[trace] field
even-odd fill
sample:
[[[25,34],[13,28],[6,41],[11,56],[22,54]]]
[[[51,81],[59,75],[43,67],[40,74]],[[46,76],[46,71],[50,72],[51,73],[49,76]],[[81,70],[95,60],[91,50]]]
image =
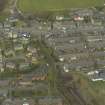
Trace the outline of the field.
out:
[[[28,12],[35,13],[37,10],[37,12],[40,11],[54,11],[59,10],[57,11],[71,8],[87,7],[100,6],[104,4],[105,0],[18,0],[18,4],[17,4],[19,9],[23,12]]]

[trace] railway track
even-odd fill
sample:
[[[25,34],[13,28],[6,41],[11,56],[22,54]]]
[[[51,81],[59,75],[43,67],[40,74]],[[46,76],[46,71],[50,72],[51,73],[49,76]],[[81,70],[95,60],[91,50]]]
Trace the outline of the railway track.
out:
[[[57,87],[60,93],[64,98],[67,103],[67,105],[88,105],[82,97],[75,88],[69,87],[67,87],[63,85],[60,85]]]
[[[87,103],[85,99],[84,99],[79,91],[78,87],[76,86],[75,85],[75,84],[72,80],[71,78],[73,77],[69,77],[69,79],[67,76],[67,80],[65,76],[61,76],[59,72],[59,74],[56,81],[57,88],[59,92],[64,99],[67,104],[68,105],[91,105]],[[69,85],[68,83],[69,80]]]

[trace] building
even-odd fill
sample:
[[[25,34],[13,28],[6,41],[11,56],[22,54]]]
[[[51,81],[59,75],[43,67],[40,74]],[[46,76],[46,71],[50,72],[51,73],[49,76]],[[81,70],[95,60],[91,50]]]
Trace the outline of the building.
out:
[[[63,101],[62,98],[50,97],[46,97],[42,99],[39,99],[39,105],[63,105]]]
[[[28,62],[21,62],[19,65],[19,70],[22,70],[20,71],[25,70],[29,70],[30,66],[30,63]]]
[[[11,70],[15,69],[15,63],[11,62],[6,62],[6,68]]]
[[[16,43],[15,45],[14,43],[14,48],[16,51],[21,50],[23,50],[23,45],[20,43]]]
[[[89,77],[93,82],[98,81],[105,81],[105,70],[104,70],[100,69],[102,70],[93,71],[89,72],[88,75]]]
[[[6,48],[5,55],[6,57],[10,57],[15,55],[14,51],[13,50],[8,48],[7,50]]]
[[[5,101],[1,104],[4,105],[35,105],[35,103],[33,99],[22,99],[17,98],[13,99],[9,99],[3,100]]]

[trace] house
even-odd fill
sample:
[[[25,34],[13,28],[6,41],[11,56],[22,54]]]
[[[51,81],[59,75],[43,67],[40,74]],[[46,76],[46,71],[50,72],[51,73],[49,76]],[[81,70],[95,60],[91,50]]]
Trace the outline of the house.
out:
[[[36,80],[42,80],[40,81],[46,80],[48,72],[48,69],[46,65],[42,65],[37,69],[36,70],[32,79],[33,81]]]
[[[49,69],[43,66],[38,68],[35,70],[35,71],[29,74],[22,75],[19,79],[25,81],[35,81],[42,80],[40,81],[46,80],[48,72],[49,71],[46,69]]]
[[[17,33],[11,31],[9,32],[8,33],[8,37],[11,38],[17,38],[18,37]]]
[[[103,68],[105,67],[105,59],[97,59],[96,62],[97,66]]]
[[[32,86],[33,85],[32,81],[22,81],[22,80],[18,82],[18,86]]]
[[[22,70],[28,70],[30,67],[30,63],[28,62],[21,62],[19,66],[19,69]]]
[[[48,69],[46,65],[42,65],[33,72],[30,74],[24,75],[19,79],[26,81],[40,81],[38,80],[42,81],[46,80],[48,72]],[[26,67],[26,69],[27,69],[27,68]],[[21,68],[21,70],[22,70],[22,69]]]
[[[3,62],[0,62],[0,72],[4,72]]]
[[[17,22],[18,20],[16,17],[12,16],[11,15],[8,19],[8,21],[12,23],[13,22]]]
[[[3,105],[14,105],[13,101],[11,99],[7,99],[3,101],[2,104]]]
[[[29,32],[25,32],[21,31],[23,32],[18,32],[19,37],[21,37],[22,39],[22,37],[26,38],[30,38],[30,33]]]
[[[9,86],[10,80],[6,80],[2,79],[4,80],[0,80],[0,85],[1,83],[0,87],[4,87],[4,88]]]
[[[26,79],[26,81],[23,77],[23,80],[19,80],[15,85],[15,89],[19,90],[17,89],[29,90],[33,90],[37,92],[39,91],[44,92],[46,92],[47,94],[48,90],[48,84],[46,83],[39,82],[35,83],[37,82],[33,82],[31,81]]]
[[[98,36],[87,36],[87,41],[91,42],[95,42],[102,41],[102,36],[100,35],[96,35]]]
[[[56,16],[56,20],[58,21],[62,21],[64,18],[64,16]]]
[[[18,39],[22,42],[20,43],[27,44],[29,42],[30,34],[22,32],[18,31],[20,32],[17,32],[18,36]]]
[[[14,46],[14,48],[16,51],[21,50],[23,50],[23,45],[20,43],[16,43]]]
[[[35,103],[33,99],[22,99],[17,98],[13,99],[9,99],[3,100],[5,101],[1,104],[4,105],[35,105]]]
[[[32,55],[31,62],[33,64],[37,64],[38,62],[38,61],[37,57],[33,56]]]
[[[8,95],[8,89],[5,89],[5,85],[1,90],[0,88],[0,98],[3,97],[7,97]]]
[[[73,61],[71,62],[70,60],[69,64],[70,62],[69,67],[71,69],[77,69],[75,70],[86,68],[93,68],[94,66],[94,62],[90,59],[86,60],[88,59],[83,59],[85,60]]]
[[[12,62],[6,62],[6,68],[11,69],[15,69],[15,64]]]
[[[87,16],[91,16],[92,18],[93,14],[93,10],[88,8],[89,9],[78,9],[73,11],[74,15],[75,17],[75,15],[78,16],[82,17]]]
[[[39,99],[39,105],[63,105],[63,101],[62,98],[50,97],[44,97],[46,98]]]
[[[0,23],[0,29],[4,28],[3,27],[3,23]]]
[[[65,58],[63,59],[70,61],[68,60],[74,61],[72,60],[77,60],[88,59],[89,58],[89,54],[86,52],[82,53],[78,53],[74,54],[64,54],[60,55],[59,59],[60,58]]]
[[[67,44],[66,42],[66,44],[55,46],[55,49],[56,51],[61,49],[64,50],[68,50],[69,48],[69,51],[78,52],[84,51],[86,49],[84,44],[82,43],[71,44]]]
[[[92,53],[92,56],[95,58],[101,59],[105,58],[105,52],[103,51],[96,51]]]
[[[93,71],[89,72],[88,75],[89,77],[93,82],[98,81],[105,81],[105,70],[104,70],[100,69],[102,70]]]
[[[100,40],[97,44],[97,42],[89,42],[88,44],[91,49],[94,48],[98,50],[98,49],[101,50],[99,49],[105,48],[105,42],[103,41],[100,42]]]
[[[53,42],[58,43],[68,43],[66,42],[71,43],[80,43],[81,41],[80,37],[65,37],[63,38],[57,38],[53,40]]]
[[[103,22],[105,18],[105,13],[102,11],[98,12],[100,11],[95,11],[94,14],[93,18],[94,18],[96,24],[98,20],[98,22]],[[101,25],[102,25],[102,24],[101,23]]]
[[[27,51],[31,52],[32,53],[37,54],[37,49],[31,46],[28,46]]]
[[[8,48],[5,52],[5,55],[6,57],[10,56],[14,56],[15,54],[13,50],[9,49]]]
[[[75,16],[74,19],[76,21],[83,21],[84,19],[84,18],[79,16]]]
[[[6,20],[3,24],[4,28],[10,28],[11,26],[12,25],[8,22]]]
[[[2,62],[2,58],[3,56],[2,57],[1,48],[0,51],[0,62]]]
[[[21,37],[21,42],[24,44],[28,44],[29,43],[29,39],[26,37]]]

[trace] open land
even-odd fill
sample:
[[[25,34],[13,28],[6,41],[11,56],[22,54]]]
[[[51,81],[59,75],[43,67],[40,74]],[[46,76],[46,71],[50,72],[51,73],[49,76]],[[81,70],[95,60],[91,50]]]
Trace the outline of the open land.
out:
[[[104,0],[18,0],[18,8],[23,12],[28,12],[35,13],[37,10],[37,12],[40,11],[56,11],[65,10],[71,8],[80,8],[84,7],[82,8],[88,7],[99,6],[104,4]]]

